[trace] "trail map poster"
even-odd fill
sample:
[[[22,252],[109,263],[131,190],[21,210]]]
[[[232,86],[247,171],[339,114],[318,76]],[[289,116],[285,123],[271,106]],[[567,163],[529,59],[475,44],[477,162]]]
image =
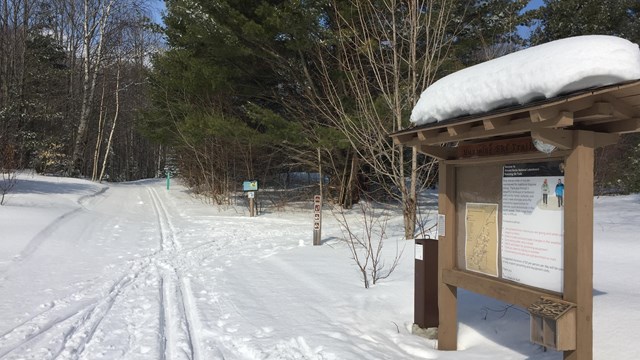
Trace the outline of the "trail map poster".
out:
[[[562,161],[505,165],[503,169],[502,190],[502,219],[501,252],[502,278],[528,285],[561,293],[563,289],[563,246],[564,224],[564,178]]]
[[[466,231],[465,251],[466,269],[472,271],[479,272],[487,275],[498,276],[498,204],[484,203],[466,203],[465,225]]]

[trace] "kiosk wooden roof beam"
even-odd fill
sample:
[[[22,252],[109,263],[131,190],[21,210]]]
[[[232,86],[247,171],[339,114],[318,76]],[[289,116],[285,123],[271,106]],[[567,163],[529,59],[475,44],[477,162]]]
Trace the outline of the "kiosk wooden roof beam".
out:
[[[391,135],[396,143],[411,146],[419,146],[418,150],[429,149],[429,154],[433,156],[433,146],[439,146],[448,143],[519,135],[533,133],[547,135],[548,139],[560,141],[556,146],[560,148],[569,148],[568,135],[553,134],[552,129],[585,130],[608,134],[619,134],[640,131],[640,80],[586,90],[550,99],[543,100],[524,105],[513,106],[477,115],[470,115],[410,128]],[[452,152],[448,150],[437,150],[443,156],[453,156]],[[610,141],[603,141],[604,145]]]

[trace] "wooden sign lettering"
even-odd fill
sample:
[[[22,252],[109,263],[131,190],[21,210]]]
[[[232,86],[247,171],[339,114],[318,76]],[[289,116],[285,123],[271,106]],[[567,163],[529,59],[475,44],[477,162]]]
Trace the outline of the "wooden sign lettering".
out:
[[[458,158],[467,158],[491,156],[497,156],[524,153],[537,151],[532,141],[532,137],[524,137],[520,138],[499,140],[488,142],[469,144],[462,144],[458,146]]]

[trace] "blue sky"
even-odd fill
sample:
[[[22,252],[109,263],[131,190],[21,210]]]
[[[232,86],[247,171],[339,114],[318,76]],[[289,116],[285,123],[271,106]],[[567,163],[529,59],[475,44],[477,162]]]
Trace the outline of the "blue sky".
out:
[[[160,23],[162,22],[161,13],[166,10],[165,4],[164,0],[150,0],[150,6],[152,10],[152,18],[155,22]],[[543,0],[530,0],[528,4],[523,10],[525,11],[538,8],[543,5]],[[529,28],[521,27],[519,30],[521,36],[528,37],[530,32],[531,32]]]
[[[148,3],[151,9],[151,17],[154,22],[158,23],[162,23],[162,12],[166,9],[164,0],[152,0]]]
[[[538,8],[543,5],[543,0],[531,0],[527,6],[526,5],[525,10],[529,10]]]
[[[530,0],[528,4],[522,11],[526,11],[536,9],[540,7],[544,4],[542,0]],[[522,27],[518,27],[518,31],[519,35],[525,38],[529,38],[532,29],[528,27],[526,27],[520,26]]]

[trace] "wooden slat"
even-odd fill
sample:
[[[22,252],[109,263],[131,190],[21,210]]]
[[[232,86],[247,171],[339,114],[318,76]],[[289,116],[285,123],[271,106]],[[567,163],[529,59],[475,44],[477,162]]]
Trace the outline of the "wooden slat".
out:
[[[611,103],[613,108],[613,112],[614,116],[620,119],[627,119],[631,118],[638,117],[638,114],[632,105],[627,104],[627,103],[607,94],[603,96],[607,102]]]
[[[616,121],[603,124],[599,124],[594,126],[590,126],[589,129],[597,132],[614,133],[620,134],[627,133],[636,132],[640,131],[640,119],[626,119],[628,120]]]
[[[619,88],[612,92],[610,93],[618,98],[636,95],[640,94],[640,82],[635,82],[637,83],[629,84],[624,86],[620,86]]]
[[[592,119],[596,119],[609,117],[613,116],[614,112],[613,105],[609,102],[595,102],[592,107],[582,110],[578,111],[574,113],[574,120]]]
[[[457,148],[438,146],[418,145],[420,146],[416,146],[417,151],[440,160],[446,160],[455,158],[457,155]]]
[[[618,143],[620,139],[620,135],[618,134],[600,133],[594,133],[594,148],[598,148]]]
[[[393,140],[396,145],[400,145],[408,143],[408,142],[416,137],[415,133],[404,133],[406,134],[402,134],[394,135],[392,136]]]
[[[518,154],[503,156],[497,156],[473,158],[466,159],[450,160],[446,162],[457,166],[464,165],[480,165],[500,163],[511,162],[522,162],[532,160],[539,160],[541,156],[539,152],[531,152],[533,153]],[[570,152],[566,151],[555,151],[544,159],[550,161],[556,159],[561,160]]]
[[[577,119],[575,120],[576,124],[576,126],[580,128],[581,129],[588,129],[593,126],[608,123],[620,120],[616,118],[612,116],[612,117],[585,120],[583,119]]]
[[[431,130],[426,130],[418,131],[417,134],[417,138],[421,141],[425,141],[431,138],[433,138],[437,136],[440,132],[441,131],[437,129],[433,129]]]
[[[502,127],[508,124],[511,118],[510,116],[500,116],[502,117],[483,119],[483,125],[485,130],[494,130],[500,127]]]
[[[472,125],[471,123],[466,123],[458,125],[447,126],[447,133],[451,136],[462,136],[466,133],[471,129]]]
[[[559,114],[559,109],[556,107],[545,108],[532,110],[529,111],[531,122],[535,123],[539,122],[546,121],[556,118]]]
[[[620,98],[620,100],[632,106],[640,106],[640,94],[636,95],[625,97]]]
[[[484,126],[481,128],[474,128],[460,135],[453,136],[448,133],[441,133],[436,137],[426,141],[426,145],[436,145],[449,142],[474,139],[485,138],[496,136],[518,134],[527,132],[534,128],[540,128],[551,127],[556,128],[561,127],[565,127],[573,125],[573,117],[571,112],[561,112],[557,118],[550,120],[543,121],[533,124],[527,121],[521,121],[513,120],[507,125],[491,130],[484,130]]]
[[[454,269],[443,272],[443,281],[447,284],[461,288],[467,289],[467,290],[526,308],[543,296],[559,299],[559,295],[551,292],[547,292],[508,282],[495,278],[486,277],[479,274]]]

